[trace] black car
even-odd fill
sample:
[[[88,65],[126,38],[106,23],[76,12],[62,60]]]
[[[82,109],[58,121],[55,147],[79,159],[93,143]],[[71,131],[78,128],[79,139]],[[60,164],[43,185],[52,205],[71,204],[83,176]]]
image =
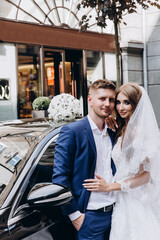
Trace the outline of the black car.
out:
[[[14,122],[1,122],[0,125],[0,240],[8,239],[21,240],[19,239],[32,240],[48,240],[52,239],[57,240],[70,240],[75,239],[73,227],[63,215],[61,211],[61,206],[70,202],[72,198],[72,192],[64,186],[52,184],[52,175],[53,169],[55,144],[61,128],[62,124],[53,125],[48,122],[30,122],[19,120]]]

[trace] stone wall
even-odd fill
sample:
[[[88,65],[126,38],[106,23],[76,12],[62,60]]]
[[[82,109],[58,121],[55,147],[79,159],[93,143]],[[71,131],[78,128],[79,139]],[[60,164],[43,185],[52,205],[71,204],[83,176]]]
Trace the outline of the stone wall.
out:
[[[122,54],[122,76],[123,82],[135,81],[144,86],[144,77],[146,72],[147,89],[156,114],[156,118],[160,127],[160,11],[154,7],[152,7],[148,10],[144,11],[139,6],[138,12],[134,14],[126,15],[124,20],[127,24],[126,26],[121,23],[120,32],[120,38]]]

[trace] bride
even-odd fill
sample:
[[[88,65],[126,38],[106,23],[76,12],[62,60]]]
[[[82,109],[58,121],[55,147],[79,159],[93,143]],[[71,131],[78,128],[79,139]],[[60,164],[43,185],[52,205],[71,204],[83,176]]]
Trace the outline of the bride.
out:
[[[110,240],[160,240],[160,138],[159,131],[151,103],[147,94],[143,88],[133,83],[128,83],[121,86],[116,95],[116,105],[118,129],[117,133],[116,142],[112,152],[112,157],[116,165],[117,172],[114,177],[114,183],[108,183],[102,178],[96,175],[97,179],[86,180],[85,186],[88,190],[95,191],[116,191],[117,199],[114,209],[112,219],[112,226],[110,236]],[[91,188],[92,181],[94,183]]]

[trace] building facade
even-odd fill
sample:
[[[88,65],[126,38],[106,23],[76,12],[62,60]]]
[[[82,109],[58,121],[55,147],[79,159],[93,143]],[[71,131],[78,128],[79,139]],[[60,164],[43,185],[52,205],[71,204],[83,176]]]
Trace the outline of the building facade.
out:
[[[0,3],[0,94],[0,110],[1,108],[0,120],[5,120],[21,118],[27,118],[32,116],[32,103],[35,98],[39,96],[47,96],[51,99],[56,95],[64,92],[71,94],[80,100],[83,114],[87,114],[87,89],[91,82],[99,78],[107,78],[113,81],[116,80],[115,51],[113,29],[111,24],[104,32],[94,23],[89,32],[79,33],[79,21],[83,13],[77,10],[78,0],[67,1],[65,0],[52,1],[40,0],[41,1],[31,0],[1,0]],[[92,11],[86,10],[85,15]],[[94,9],[91,13],[94,14]]]
[[[124,20],[128,25],[121,24],[120,39],[121,44],[122,70],[122,76],[123,82],[127,82],[132,81],[137,82],[145,87],[146,91],[147,90],[154,108],[159,126],[160,126],[160,109],[159,105],[160,99],[160,10],[154,7],[151,7],[147,10],[143,10],[139,7],[137,13],[126,15]]]
[[[82,109],[84,116],[87,112],[87,88],[93,81],[99,78],[107,78],[112,81],[116,82],[116,67],[113,24],[109,22],[106,29],[98,28],[92,16],[89,32],[79,33],[79,21],[83,14],[95,16],[94,9],[85,9],[77,10],[77,6],[78,0],[58,0],[54,1],[48,0],[1,0],[0,3],[0,103],[0,120],[13,119],[31,117],[32,107],[32,103],[35,98],[39,96],[47,96],[51,98],[56,95],[63,92],[71,94],[80,100]],[[145,11],[139,6],[137,13],[125,15],[124,20],[128,25],[121,24],[119,34],[120,38],[121,60],[121,71],[122,83],[129,82],[137,82],[145,87],[151,99],[159,125],[160,127],[160,113],[159,109],[160,93],[160,10],[153,7]]]

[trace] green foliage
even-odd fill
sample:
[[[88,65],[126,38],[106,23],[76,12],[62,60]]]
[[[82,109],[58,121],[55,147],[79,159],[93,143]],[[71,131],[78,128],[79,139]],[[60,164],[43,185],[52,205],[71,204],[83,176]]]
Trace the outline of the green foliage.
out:
[[[119,55],[120,55],[119,41],[118,34],[118,24],[122,22],[123,18],[124,15],[129,14],[136,12],[138,5],[141,5],[143,9],[148,9],[150,5],[151,6],[155,6],[159,8],[160,10],[160,4],[159,0],[78,0],[81,2],[76,6],[79,11],[82,7],[85,8],[95,9],[97,14],[95,18],[97,25],[103,28],[107,27],[107,19],[111,20],[114,24],[115,36],[115,44],[116,60],[117,74],[117,78],[116,83],[119,88],[121,84]],[[83,15],[80,22],[79,21],[80,31],[85,31],[90,28],[89,21],[92,16],[90,15]],[[126,25],[125,21],[123,23]]]
[[[43,97],[39,97],[34,100],[32,104],[33,109],[36,110],[47,110],[51,101],[48,97],[47,97],[41,96]]]
[[[111,20],[112,21],[117,24],[118,24],[122,21],[124,13],[125,15],[130,14],[136,12],[138,4],[139,5],[141,5],[143,9],[148,9],[150,5],[151,6],[155,6],[159,8],[160,8],[159,0],[79,0],[82,2],[77,5],[78,10],[82,9],[81,8],[81,7],[86,8],[95,8],[97,13],[96,19],[97,25],[103,28],[107,27],[107,19]],[[79,24],[81,28],[81,31],[85,31],[89,26],[89,20],[90,16],[83,15],[81,20]]]

